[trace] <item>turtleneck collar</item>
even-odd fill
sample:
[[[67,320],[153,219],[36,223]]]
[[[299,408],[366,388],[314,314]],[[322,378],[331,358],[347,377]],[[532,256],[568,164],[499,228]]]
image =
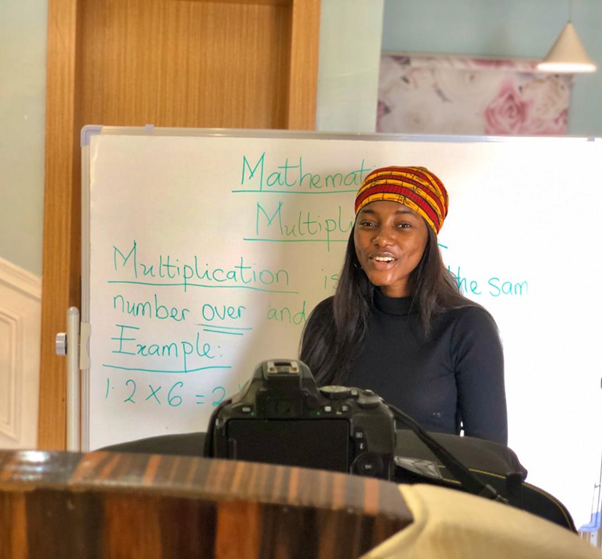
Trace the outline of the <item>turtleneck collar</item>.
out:
[[[383,294],[379,288],[376,288],[374,292],[374,304],[377,309],[386,314],[401,316],[404,316],[418,312],[418,307],[416,303],[412,306],[413,300],[412,296],[398,298],[388,297]]]

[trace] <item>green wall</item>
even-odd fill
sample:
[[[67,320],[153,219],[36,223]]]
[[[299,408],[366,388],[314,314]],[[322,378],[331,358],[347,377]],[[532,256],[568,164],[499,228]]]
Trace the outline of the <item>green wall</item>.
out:
[[[42,245],[44,177],[46,47],[47,27],[47,0],[2,0],[0,4],[0,246],[0,257],[5,259],[39,276],[42,272]]]
[[[321,9],[320,42],[317,111],[317,129],[324,131],[349,132],[374,132],[376,123],[377,89],[382,35],[384,0],[322,0]]]

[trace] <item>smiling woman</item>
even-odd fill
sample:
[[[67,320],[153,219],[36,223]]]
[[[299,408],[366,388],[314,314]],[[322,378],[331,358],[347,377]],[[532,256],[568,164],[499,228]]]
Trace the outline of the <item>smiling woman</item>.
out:
[[[354,231],[354,243],[359,263],[373,285],[380,287],[383,294],[389,297],[403,297],[410,296],[412,292],[410,277],[418,265],[424,253],[428,237],[427,225],[423,219],[414,211],[395,202],[383,200],[370,203],[359,212]]]
[[[447,215],[448,197],[445,187],[433,173],[422,167],[388,167],[375,170],[367,176],[357,194],[355,204],[356,219],[348,242],[345,260],[335,296],[322,301],[313,311],[305,327],[301,347],[301,359],[307,363],[319,384],[342,384],[373,390],[387,402],[400,408],[428,430],[482,438],[507,444],[507,424],[502,347],[495,322],[487,311],[461,294],[457,283],[443,264],[437,242],[437,236]]]

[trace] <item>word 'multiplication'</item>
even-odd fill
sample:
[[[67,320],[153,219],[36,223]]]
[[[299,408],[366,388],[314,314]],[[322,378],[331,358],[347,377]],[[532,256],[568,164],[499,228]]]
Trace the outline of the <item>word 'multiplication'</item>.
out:
[[[259,269],[253,264],[248,264],[242,255],[238,262],[227,267],[217,267],[207,263],[201,264],[197,255],[194,255],[191,261],[183,263],[169,255],[161,255],[150,261],[142,262],[138,257],[138,245],[134,240],[131,248],[122,251],[119,247],[113,246],[113,266],[115,271],[124,271],[129,275],[129,279],[112,280],[108,283],[124,283],[154,285],[160,285],[183,286],[185,291],[190,287],[235,287],[276,292],[292,292],[287,290],[278,291],[269,286],[286,288],[289,284],[289,273],[283,269],[272,270],[268,269]],[[153,279],[163,280],[160,282],[152,282]]]

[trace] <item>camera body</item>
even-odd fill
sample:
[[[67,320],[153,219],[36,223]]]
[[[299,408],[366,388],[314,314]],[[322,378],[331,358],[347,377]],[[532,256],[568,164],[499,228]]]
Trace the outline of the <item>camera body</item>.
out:
[[[396,439],[394,415],[380,398],[371,391],[340,386],[327,386],[318,388],[308,366],[299,360],[275,359],[261,362],[251,378],[237,395],[216,410],[209,428],[212,433],[211,452],[213,457],[324,469],[375,477],[389,480],[393,478]]]

